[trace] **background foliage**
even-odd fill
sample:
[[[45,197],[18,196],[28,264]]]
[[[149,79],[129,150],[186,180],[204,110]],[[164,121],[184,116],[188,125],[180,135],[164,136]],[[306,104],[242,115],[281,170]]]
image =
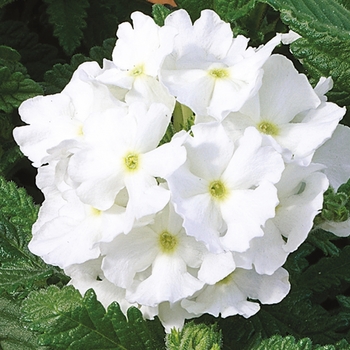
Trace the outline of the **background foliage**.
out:
[[[350,349],[350,243],[348,238],[338,238],[325,231],[313,230],[308,239],[288,260],[285,266],[291,275],[292,291],[282,302],[276,305],[263,306],[258,314],[248,319],[238,316],[219,319],[206,315],[187,324],[181,332],[173,332],[164,340],[165,334],[158,320],[144,321],[139,311],[132,307],[125,318],[116,302],[105,310],[90,289],[83,298],[72,286],[66,286],[68,279],[58,268],[47,265],[29,252],[27,247],[42,195],[34,186],[35,172],[12,139],[12,129],[21,123],[16,110],[23,100],[39,94],[59,93],[68,82],[74,70],[84,61],[94,60],[102,64],[103,58],[111,58],[118,23],[130,20],[130,15],[135,9],[153,16],[161,26],[167,14],[175,9],[170,6],[154,5],[142,0],[0,0],[0,326],[0,350],[49,349],[114,349],[133,350],[152,349],[207,350],[230,349],[277,350]],[[178,6],[186,9],[194,20],[198,18],[202,9],[213,8],[223,19],[231,24],[235,35],[243,34],[251,38],[251,45],[256,46],[266,42],[277,32],[286,32],[291,28],[303,37],[290,46],[277,47],[277,51],[291,58],[298,69],[306,74],[314,85],[321,76],[333,76],[334,88],[329,94],[329,100],[350,107],[350,2],[346,0],[177,0]],[[349,213],[349,186],[344,186],[340,211]],[[325,200],[326,209],[332,208],[336,194],[332,193]],[[342,122],[350,125],[349,111]]]

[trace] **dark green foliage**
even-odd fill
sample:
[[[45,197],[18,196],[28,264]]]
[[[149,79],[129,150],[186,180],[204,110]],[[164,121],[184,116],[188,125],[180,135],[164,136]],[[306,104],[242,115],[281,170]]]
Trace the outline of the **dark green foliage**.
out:
[[[324,200],[323,207],[321,212],[315,219],[315,225],[318,225],[325,221],[343,222],[347,220],[350,216],[350,179],[348,182],[340,186],[336,192],[331,187],[325,192],[324,196]]]
[[[53,35],[58,37],[60,44],[68,55],[71,55],[80,44],[83,34],[82,29],[86,27],[86,23],[85,18],[88,16],[86,11],[89,6],[89,0],[77,0],[73,1],[67,0],[44,0],[47,5],[47,12],[49,16],[49,21],[54,27]]]
[[[6,46],[0,46],[0,111],[4,111],[6,113],[10,113],[21,104],[24,100],[42,93],[42,89],[37,83],[30,79],[24,66],[19,62],[20,56],[18,52],[11,48]]]
[[[21,313],[20,308],[18,304],[12,300],[4,296],[0,296],[0,349],[7,350],[43,350],[48,348],[44,347],[38,346],[36,336],[29,330],[24,327],[20,320]]]
[[[268,339],[262,341],[259,345],[251,347],[251,350],[345,350],[350,348],[350,344],[349,344],[344,340],[339,342],[333,346],[334,345],[319,346],[321,345],[312,345],[312,341],[308,338],[306,338],[296,341],[294,337],[290,336],[283,337],[276,335]]]
[[[129,309],[126,318],[116,303],[111,304],[106,312],[101,303],[97,301],[95,293],[91,290],[87,291],[83,299],[73,287],[66,287],[61,290],[52,285],[45,290],[31,293],[22,305],[23,319],[30,329],[40,332],[39,343],[43,345],[49,345],[54,349],[81,350],[111,349],[120,350],[152,350],[163,349],[164,342],[162,337],[157,337],[153,327],[162,328],[158,321],[147,321],[143,320],[141,312],[133,307]]]
[[[41,93],[49,94],[60,92],[69,81],[74,71],[81,63],[92,60],[97,61],[101,66],[104,58],[110,59],[115,42],[118,24],[126,20],[130,21],[130,15],[135,9],[151,15],[152,5],[144,0],[76,0],[0,0],[0,146],[0,184],[0,350],[94,349],[164,349],[164,331],[158,320],[145,322],[137,308],[128,309],[127,318],[115,303],[105,310],[90,290],[83,299],[73,287],[63,287],[69,280],[59,269],[47,265],[27,249],[31,236],[31,227],[37,216],[38,208],[23,189],[18,189],[14,183],[6,181],[23,165],[18,162],[22,155],[12,139],[12,128],[20,123],[15,110],[23,100]],[[315,228],[305,243],[289,257],[285,267],[289,272],[292,288],[290,294],[278,305],[263,305],[258,314],[248,319],[238,316],[218,319],[205,315],[186,326],[183,331],[168,336],[168,349],[206,349],[273,350],[333,350],[350,349],[350,240]],[[179,6],[189,11],[193,20],[199,17],[201,10],[208,8],[216,10],[223,20],[230,22],[234,35],[243,34],[251,38],[250,45],[257,46],[271,38],[276,31],[285,32],[290,28],[301,34],[303,38],[293,43],[291,49],[296,58],[293,62],[316,83],[320,76],[333,76],[335,88],[328,94],[331,100],[350,107],[350,2],[346,0],[176,0]],[[326,194],[323,211],[317,219],[343,221],[349,217],[350,204],[348,200],[350,193],[349,183],[340,187],[336,193],[330,189]],[[193,122],[194,114],[177,105],[173,120],[161,142],[168,142],[179,129],[189,130]],[[161,5],[153,5],[153,16],[160,26],[171,10]],[[204,342],[206,331],[219,346],[213,347]],[[38,346],[38,340],[49,347]],[[20,322],[22,316],[28,329]],[[19,306],[23,302],[22,312]]]
[[[41,287],[46,285],[49,278],[55,278],[58,284],[61,280],[67,283],[67,277],[60,273],[55,267],[46,265],[42,260],[35,256],[29,251],[27,246],[31,236],[31,227],[37,216],[38,208],[34,205],[30,196],[28,196],[24,189],[18,189],[15,184],[11,182],[7,182],[4,178],[0,177],[0,292],[6,292],[16,296],[21,299],[27,296],[31,289]]]

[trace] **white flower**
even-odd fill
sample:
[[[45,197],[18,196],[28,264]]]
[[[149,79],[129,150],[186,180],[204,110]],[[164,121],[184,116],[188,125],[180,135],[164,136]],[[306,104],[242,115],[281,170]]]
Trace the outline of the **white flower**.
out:
[[[316,149],[322,145],[331,136],[339,121],[343,117],[345,110],[332,103],[322,102],[313,89],[305,75],[299,74],[290,61],[281,55],[272,55],[263,66],[264,74],[259,92],[246,103],[238,112],[230,114],[224,121],[226,128],[233,139],[238,139],[248,126],[253,126],[262,133],[274,138],[278,144],[292,152],[294,158],[305,164],[309,164]]]
[[[174,141],[157,147],[164,134],[170,119],[169,109],[162,104],[153,104],[148,109],[142,102],[130,104],[129,114],[123,114],[114,109],[109,110],[95,118],[91,118],[85,123],[84,132],[86,140],[86,147],[76,152],[70,159],[67,172],[70,178],[79,185],[75,190],[82,201],[95,207],[100,210],[106,210],[112,206],[116,196],[122,189],[127,188],[129,199],[126,209],[125,232],[130,230],[135,219],[155,213],[163,208],[169,200],[170,194],[168,190],[158,186],[156,177],[165,178],[185,161],[185,150],[179,142]]]
[[[204,283],[198,280],[195,270],[199,268],[206,250],[204,246],[192,237],[187,236],[182,226],[182,220],[169,204],[164,210],[156,215],[153,224],[139,228],[134,229],[126,235],[118,235],[114,241],[107,244],[101,244],[101,251],[104,256],[102,268],[107,279],[117,285],[127,289],[126,297],[130,301],[153,307],[163,302],[168,301],[174,303],[183,298],[191,295],[202,287]]]
[[[224,318],[238,314],[247,318],[253,315],[259,311],[260,307],[258,303],[247,300],[249,299],[258,300],[264,304],[272,304],[280,302],[289,292],[290,286],[288,279],[288,273],[285,269],[281,268],[271,275],[262,275],[258,274],[253,270],[248,270],[237,268],[236,270],[214,285],[206,285],[201,291],[196,293],[194,297],[181,301],[181,306],[191,313],[198,314],[208,313],[216,317],[220,315]]]
[[[64,268],[70,265],[82,263],[88,260],[96,258],[101,254],[97,243],[102,240],[110,240],[122,232],[124,225],[125,207],[116,203],[106,211],[102,211],[81,202],[73,190],[65,192],[63,198],[59,192],[56,197],[52,196],[46,200],[40,210],[38,220],[34,225],[32,230],[33,236],[28,246],[32,253],[42,257],[45,262]]]
[[[19,110],[22,120],[30,125],[15,128],[13,134],[22,151],[29,159],[33,161],[33,165],[37,167],[45,163],[44,158],[48,156],[47,150],[66,140],[81,140],[83,136],[82,130],[84,122],[91,113],[99,113],[107,109],[116,105],[122,105],[122,102],[118,101],[104,84],[96,83],[95,77],[103,71],[96,62],[86,62],[79,66],[69,83],[61,93],[53,95],[39,96],[27,100],[22,103]]]
[[[167,179],[176,210],[184,219],[184,226],[188,234],[205,243],[211,252],[216,253],[225,250],[231,250],[242,252],[249,248],[249,241],[254,237],[263,235],[262,225],[270,218],[275,215],[275,208],[278,203],[276,189],[273,184],[279,181],[284,165],[281,156],[270,146],[263,146],[263,137],[253,128],[247,129],[244,135],[239,141],[237,148],[229,139],[220,123],[216,123],[194,125],[192,129],[194,137],[189,137],[185,144],[188,156],[186,162]]]
[[[313,220],[322,208],[323,200],[323,193],[328,189],[328,181],[325,175],[319,171],[324,167],[317,164],[311,164],[308,166],[300,166],[296,162],[287,164],[280,181],[276,184],[279,203],[276,209],[276,215],[267,221],[264,228],[264,236],[253,238],[250,243],[250,247],[246,252],[233,255],[237,266],[249,269],[253,266],[258,274],[271,274],[284,264],[290,252],[294,251],[304,242],[313,226]]]
[[[316,151],[312,159],[313,162],[323,164],[327,167],[322,171],[326,174],[331,186],[336,191],[340,185],[347,182],[350,177],[350,128],[344,125],[339,124],[336,128],[331,138],[320,147]]]
[[[174,51],[165,58],[160,74],[160,79],[179,102],[191,108],[195,114],[212,116],[221,121],[230,111],[237,111],[252,94],[259,88],[262,72],[261,67],[274,49],[280,42],[280,36],[278,35],[264,46],[257,49],[247,48],[248,39],[240,35],[234,39],[229,24],[222,21],[214,11],[208,10],[201,11],[201,16],[193,25],[187,12],[183,10],[178,10],[169,15],[165,20],[165,25],[176,28],[178,33],[175,39]]]

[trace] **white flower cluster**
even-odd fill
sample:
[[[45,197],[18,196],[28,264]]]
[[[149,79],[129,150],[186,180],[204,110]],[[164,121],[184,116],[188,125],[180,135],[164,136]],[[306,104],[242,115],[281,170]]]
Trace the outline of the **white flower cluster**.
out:
[[[287,257],[305,240],[322,205],[324,192],[332,180],[336,188],[344,179],[335,179],[326,172],[327,161],[332,158],[332,147],[326,146],[346,110],[326,101],[324,94],[331,88],[331,79],[322,79],[314,90],[303,74],[299,74],[287,58],[271,53],[281,40],[280,34],[260,48],[247,47],[248,39],[240,35],[234,38],[229,24],[222,21],[215,12],[206,9],[193,25],[185,10],[177,10],[167,17],[163,27],[158,27],[151,18],[138,12],[132,13],[133,27],[127,22],[120,25],[112,62],[105,59],[103,69],[95,62],[84,63],[77,69],[68,85],[58,94],[38,97],[25,101],[20,108],[20,114],[26,125],[15,129],[14,136],[21,149],[38,169],[37,184],[45,196],[29,248],[46,262],[61,267],[71,279],[70,283],[83,292],[92,287],[105,307],[113,301],[119,302],[124,310],[131,305],[138,306],[147,318],[159,317],[168,331],[173,326],[182,327],[184,320],[207,313],[223,317],[238,314],[248,317],[258,312],[260,303],[268,304],[280,302],[289,292],[288,272],[282,267]],[[195,120],[190,132],[178,131],[168,143],[161,142],[172,119],[175,101],[193,110]]]

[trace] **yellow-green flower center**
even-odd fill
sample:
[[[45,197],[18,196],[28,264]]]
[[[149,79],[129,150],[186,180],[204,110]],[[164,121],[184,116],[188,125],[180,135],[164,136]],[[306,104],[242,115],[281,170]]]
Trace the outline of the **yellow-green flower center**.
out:
[[[138,154],[132,153],[130,153],[124,157],[124,162],[126,166],[129,171],[133,171],[137,170],[139,163],[139,158]]]
[[[99,216],[101,214],[101,210],[97,209],[98,208],[91,207],[91,214],[94,216]]]
[[[159,237],[159,244],[162,252],[165,253],[169,253],[167,254],[174,252],[178,244],[178,240],[176,236],[173,235],[166,231],[164,231]]]
[[[279,127],[275,124],[272,123],[268,121],[261,121],[257,126],[258,130],[262,133],[267,134],[265,135],[277,136],[279,133]]]
[[[233,273],[230,274],[221,280],[216,283],[216,285],[225,285],[230,283],[233,277]]]
[[[144,68],[141,64],[140,66],[137,66],[133,68],[130,72],[130,75],[134,76],[134,77],[142,75],[144,72]]]
[[[209,187],[209,191],[212,197],[213,197],[216,199],[221,199],[219,200],[225,199],[226,195],[227,197],[228,192],[223,182],[219,180],[218,180],[210,183]]]
[[[221,79],[229,77],[229,73],[227,69],[225,68],[215,68],[210,70],[209,71],[209,75],[216,79]]]

